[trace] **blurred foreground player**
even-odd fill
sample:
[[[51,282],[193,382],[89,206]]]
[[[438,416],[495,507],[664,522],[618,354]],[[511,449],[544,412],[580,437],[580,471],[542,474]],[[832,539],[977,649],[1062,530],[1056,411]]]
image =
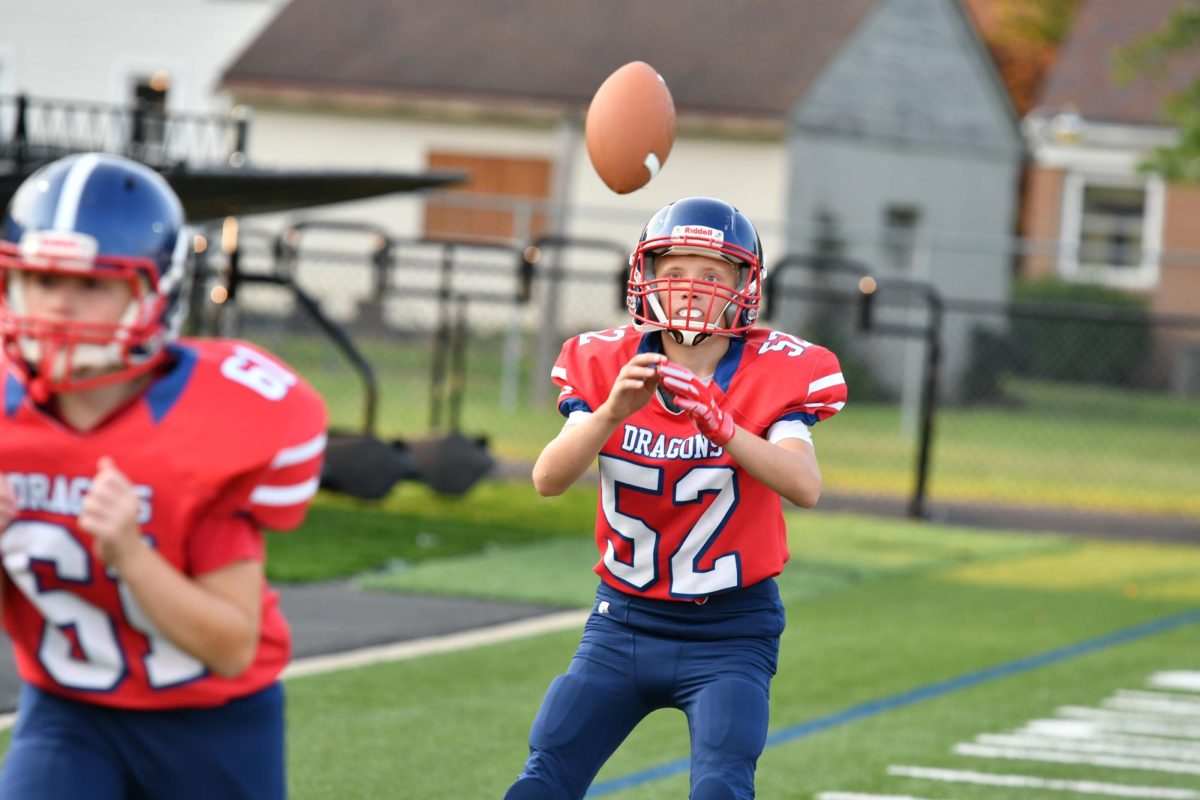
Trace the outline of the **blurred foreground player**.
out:
[[[541,495],[560,495],[599,458],[600,486],[596,538],[602,556],[595,568],[601,579],[594,608],[568,671],[552,681],[531,729],[529,759],[507,799],[582,798],[600,767],[642,718],[658,708],[678,708],[687,715],[691,739],[691,799],[753,798],[755,765],[767,738],[769,688],[776,666],[784,613],[774,579],[788,558],[781,497],[806,508],[816,504],[822,485],[808,427],[842,409],[847,392],[836,356],[824,348],[777,331],[755,329],[763,277],[761,244],[752,222],[728,203],[695,196],[666,206],[648,221],[631,261],[627,297],[634,324],[568,339],[553,370],[566,425],[542,452],[533,470],[534,484]]]
[[[3,616],[23,683],[13,739],[0,778],[0,799],[284,798],[284,698],[278,676],[290,657],[290,634],[273,592],[265,585],[263,530],[297,527],[317,487],[325,440],[326,411],[315,392],[278,361],[244,342],[174,339],[186,309],[191,244],[178,199],[160,175],[131,160],[88,153],[49,163],[22,184],[11,202],[0,244],[0,324],[5,362],[0,429],[0,542]]]

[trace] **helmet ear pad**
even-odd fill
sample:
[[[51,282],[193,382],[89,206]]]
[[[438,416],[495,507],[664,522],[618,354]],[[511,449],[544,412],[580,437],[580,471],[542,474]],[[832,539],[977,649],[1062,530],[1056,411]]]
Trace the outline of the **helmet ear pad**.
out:
[[[689,197],[667,205],[654,214],[644,228],[631,258],[627,286],[627,306],[638,330],[668,330],[678,342],[697,344],[712,335],[736,336],[744,334],[757,320],[763,275],[761,240],[754,226],[746,216],[728,203],[715,198]],[[673,320],[656,300],[656,295],[666,288],[666,282],[655,275],[654,264],[657,257],[674,253],[689,253],[723,260],[739,267],[738,279],[722,316],[714,323],[705,322],[702,328],[690,320]]]
[[[179,199],[163,177],[146,166],[118,156],[92,153],[64,157],[41,168],[22,183],[9,205],[0,242],[0,335],[6,355],[39,382],[41,393],[73,391],[132,378],[156,366],[165,355],[165,346],[178,335],[186,310],[191,273],[191,239]],[[128,281],[132,298],[127,309],[111,324],[37,318],[30,315],[23,298],[23,276],[42,273]]]

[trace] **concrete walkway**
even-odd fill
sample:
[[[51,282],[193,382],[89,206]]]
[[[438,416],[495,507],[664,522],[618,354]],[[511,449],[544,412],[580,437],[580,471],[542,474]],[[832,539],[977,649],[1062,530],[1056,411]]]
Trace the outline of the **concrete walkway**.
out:
[[[539,605],[500,603],[487,601],[357,590],[348,580],[302,585],[277,585],[283,610],[292,628],[295,658],[334,653],[366,647],[458,632],[543,615],[561,609]],[[6,636],[0,633],[0,712],[11,712],[15,706],[19,688],[11,654],[11,645]]]

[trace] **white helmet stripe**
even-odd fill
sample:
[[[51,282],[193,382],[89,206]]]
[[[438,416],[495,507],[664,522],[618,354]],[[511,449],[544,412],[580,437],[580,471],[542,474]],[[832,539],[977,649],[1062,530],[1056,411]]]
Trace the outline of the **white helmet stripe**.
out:
[[[87,154],[76,159],[65,177],[57,202],[53,224],[53,230],[70,230],[74,229],[84,189],[91,174],[101,164],[98,154]]]

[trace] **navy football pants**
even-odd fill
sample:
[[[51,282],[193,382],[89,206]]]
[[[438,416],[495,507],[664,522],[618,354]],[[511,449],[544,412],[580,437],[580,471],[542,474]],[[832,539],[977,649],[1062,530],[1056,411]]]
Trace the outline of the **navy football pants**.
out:
[[[76,702],[24,685],[19,699],[18,720],[0,779],[0,800],[212,800],[281,800],[286,796],[283,745],[284,704],[282,685],[276,685],[216,708],[145,712],[114,709]]]
[[[660,708],[678,708],[687,716],[691,739],[691,797],[695,800],[731,800],[754,797],[754,770],[767,736],[769,685],[776,669],[783,614],[774,580],[710,600],[704,605],[636,599],[602,585],[569,670],[551,683],[531,729],[529,758],[506,800],[572,800],[583,797],[599,769],[643,717]]]

